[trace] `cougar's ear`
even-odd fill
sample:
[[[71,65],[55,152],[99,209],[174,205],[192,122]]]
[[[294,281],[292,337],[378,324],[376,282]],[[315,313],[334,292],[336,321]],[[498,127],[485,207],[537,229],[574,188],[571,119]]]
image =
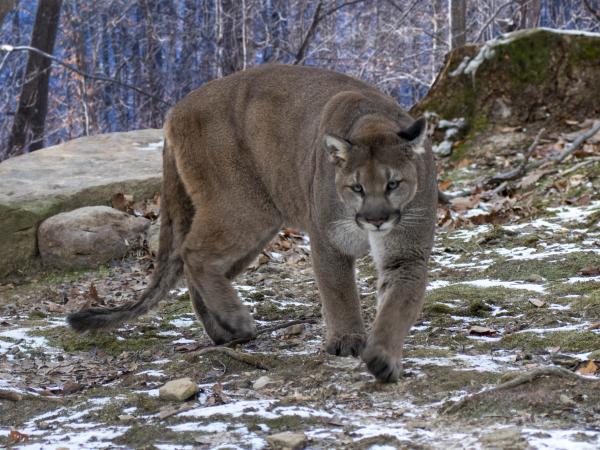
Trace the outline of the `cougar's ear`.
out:
[[[331,162],[337,166],[343,165],[348,158],[348,153],[351,147],[351,143],[341,138],[336,137],[325,133],[324,138],[324,144],[327,151],[330,162]]]
[[[400,131],[398,135],[409,143],[413,151],[417,154],[423,154],[425,151],[424,144],[427,134],[427,120],[423,117],[421,117],[416,120],[407,128]]]

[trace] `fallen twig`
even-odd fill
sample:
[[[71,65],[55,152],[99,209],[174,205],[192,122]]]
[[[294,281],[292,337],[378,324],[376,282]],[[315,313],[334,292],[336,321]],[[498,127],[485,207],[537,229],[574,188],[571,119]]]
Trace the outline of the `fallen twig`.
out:
[[[275,325],[263,328],[257,331],[254,338],[245,338],[235,339],[223,345],[229,347],[234,347],[238,345],[246,343],[251,341],[257,337],[264,334],[270,333],[277,330],[286,328],[297,324],[312,323],[316,323],[318,318],[308,318],[300,319],[282,323]]]
[[[491,177],[488,181],[488,183],[500,183],[504,181],[508,181],[516,179],[522,176],[526,173],[529,168],[527,166],[530,158],[537,146],[540,138],[542,134],[545,130],[543,127],[538,133],[535,138],[533,142],[529,147],[525,153],[522,161],[517,168],[507,172],[501,173]]]
[[[566,378],[576,381],[587,382],[598,382],[598,379],[583,377],[564,368],[558,367],[547,367],[543,368],[540,368],[490,389],[470,395],[451,405],[442,411],[443,414],[453,413],[464,407],[468,403],[479,399],[488,394],[512,388],[523,384],[532,382],[536,379],[546,376],[554,376]]]
[[[23,397],[20,393],[14,391],[4,390],[0,390],[0,399],[13,401],[16,402],[20,401],[24,398]]]
[[[598,120],[591,129],[581,134],[559,155],[552,160],[557,163],[561,162],[569,156],[582,145],[585,141],[593,136],[600,131],[600,120]]]
[[[195,351],[190,354],[193,356],[200,356],[205,355],[211,353],[218,353],[223,354],[231,358],[244,363],[255,367],[262,370],[269,370],[269,367],[263,364],[261,360],[263,355],[257,355],[257,356],[241,352],[236,351],[228,347],[224,346],[214,346],[212,347],[208,347]]]
[[[575,171],[590,164],[597,162],[600,162],[600,157],[590,157],[583,161],[579,163],[578,163],[566,170],[559,172],[559,175],[562,176],[566,175]]]

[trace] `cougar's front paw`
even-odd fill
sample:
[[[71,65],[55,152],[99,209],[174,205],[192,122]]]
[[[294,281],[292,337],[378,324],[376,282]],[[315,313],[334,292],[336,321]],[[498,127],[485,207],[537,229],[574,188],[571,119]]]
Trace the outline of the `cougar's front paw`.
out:
[[[253,339],[256,335],[256,328],[254,320],[250,314],[245,310],[241,310],[234,313],[231,313],[224,317],[221,315],[217,316],[217,320],[220,326],[229,333],[233,339]]]
[[[326,352],[338,356],[349,356],[358,357],[362,352],[365,346],[366,338],[365,334],[356,333],[354,334],[347,334],[334,336],[327,339],[325,347]]]
[[[400,356],[394,356],[381,345],[369,342],[362,354],[362,359],[366,364],[369,371],[380,381],[388,383],[399,381],[398,380],[402,372],[402,364]]]

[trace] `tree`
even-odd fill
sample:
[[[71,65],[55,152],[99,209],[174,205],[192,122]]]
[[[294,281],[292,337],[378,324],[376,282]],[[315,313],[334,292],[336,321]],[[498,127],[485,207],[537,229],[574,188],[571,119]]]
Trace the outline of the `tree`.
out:
[[[51,67],[51,61],[39,54],[30,51],[17,111],[15,115],[9,143],[9,153],[13,155],[42,148],[44,143],[44,133],[48,102],[48,92]],[[41,50],[52,55],[59,22],[62,0],[40,0],[37,10],[30,46]]]
[[[0,23],[1,25],[5,17],[11,9],[15,6],[16,2],[16,0],[0,0]]]
[[[466,45],[466,0],[449,0],[450,37],[450,48],[452,49]]]

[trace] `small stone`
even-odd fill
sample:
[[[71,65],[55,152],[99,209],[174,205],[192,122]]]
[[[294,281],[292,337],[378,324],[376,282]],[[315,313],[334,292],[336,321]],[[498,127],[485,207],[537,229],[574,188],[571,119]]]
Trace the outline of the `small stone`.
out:
[[[533,299],[529,299],[529,303],[530,303],[535,306],[535,307],[540,308],[546,305],[546,304],[543,300],[537,299],[531,298]]]
[[[521,429],[518,427],[509,427],[505,428],[499,429],[486,434],[481,437],[481,441],[484,443],[491,443],[506,442],[508,443],[518,441],[522,439],[521,433]]]
[[[272,384],[274,382],[273,381],[270,377],[266,376],[262,376],[256,380],[253,384],[253,389],[258,390],[265,388],[268,384]]]
[[[546,282],[545,278],[538,274],[533,273],[535,274],[530,274],[526,279],[527,282],[536,283],[543,283],[545,280]]]
[[[65,394],[71,394],[79,391],[83,388],[82,387],[79,383],[71,381],[67,381],[63,386],[62,391]]]
[[[164,400],[183,401],[189,398],[200,390],[197,385],[189,378],[182,378],[167,382],[166,384],[159,389],[159,398]]]
[[[135,417],[131,415],[126,414],[124,415],[119,415],[118,417],[119,421],[127,423],[135,420]]]
[[[267,437],[266,439],[269,444],[272,448],[277,449],[295,450],[302,449],[306,446],[307,442],[307,438],[304,433],[282,432]]]
[[[304,331],[304,324],[295,324],[285,328],[283,334],[286,336],[290,336],[301,335]]]
[[[576,402],[574,401],[566,395],[564,394],[560,394],[559,399],[562,404],[569,406],[575,406],[576,404]]]

